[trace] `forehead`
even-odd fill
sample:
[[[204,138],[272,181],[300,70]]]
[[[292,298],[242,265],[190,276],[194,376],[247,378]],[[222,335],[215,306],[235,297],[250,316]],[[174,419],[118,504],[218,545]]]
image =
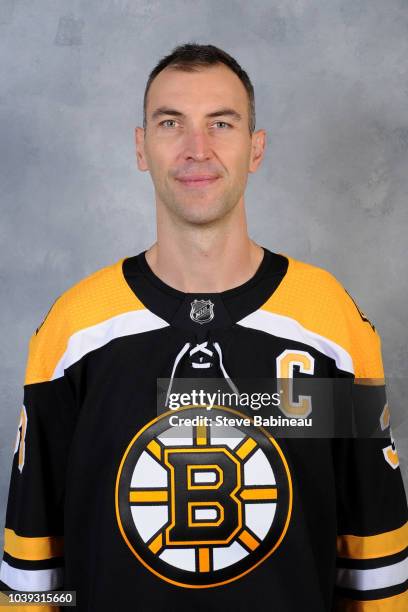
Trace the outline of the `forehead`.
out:
[[[230,106],[244,113],[248,103],[248,97],[245,87],[237,75],[224,64],[219,64],[212,66],[200,68],[191,73],[170,67],[165,68],[153,81],[149,90],[147,102],[147,111],[149,116],[157,106],[170,105],[186,113],[190,111],[202,109],[206,111],[217,106]]]

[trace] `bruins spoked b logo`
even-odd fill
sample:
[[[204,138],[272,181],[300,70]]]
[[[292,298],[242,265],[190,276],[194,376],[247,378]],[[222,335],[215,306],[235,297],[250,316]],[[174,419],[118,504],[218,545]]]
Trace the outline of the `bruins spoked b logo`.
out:
[[[134,436],[124,454],[118,472],[116,486],[116,512],[119,528],[127,545],[140,562],[152,572],[164,580],[180,586],[194,588],[213,587],[233,581],[248,573],[272,554],[282,542],[290,520],[292,501],[292,486],[287,462],[277,442],[263,429],[254,425],[227,427],[196,425],[171,427],[169,420],[175,414],[172,410],[151,421]],[[240,418],[248,416],[228,408],[215,407],[209,412],[200,407],[178,409],[177,414],[187,419],[207,415]]]

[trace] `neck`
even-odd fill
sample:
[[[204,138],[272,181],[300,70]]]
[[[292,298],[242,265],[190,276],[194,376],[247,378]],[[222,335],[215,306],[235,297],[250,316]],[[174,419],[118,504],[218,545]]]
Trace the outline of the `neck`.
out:
[[[243,284],[254,275],[263,258],[263,249],[248,237],[244,206],[237,206],[229,215],[213,224],[203,225],[180,224],[173,221],[165,214],[158,215],[157,230],[157,241],[146,252],[146,260],[151,269],[162,281],[176,289],[187,293],[206,292],[221,292]]]

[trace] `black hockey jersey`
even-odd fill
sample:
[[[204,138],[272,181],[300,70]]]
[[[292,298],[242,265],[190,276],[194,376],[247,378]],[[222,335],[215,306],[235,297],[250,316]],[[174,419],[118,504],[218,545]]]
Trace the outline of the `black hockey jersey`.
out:
[[[121,260],[87,277],[60,296],[30,340],[23,401],[15,446],[6,518],[4,554],[0,572],[1,588],[21,591],[76,590],[78,612],[128,610],[177,612],[232,609],[236,611],[317,612],[402,612],[408,610],[408,512],[397,452],[392,438],[378,332],[334,276],[322,269],[264,248],[264,257],[255,275],[241,286],[218,293],[186,294],[161,281],[148,266],[144,252]],[[355,402],[362,404],[386,437],[321,436],[317,437],[275,436],[272,424],[255,425],[255,413],[250,407],[234,409],[218,404],[210,410],[194,401],[174,411],[167,402],[183,380],[218,378],[231,393],[242,391],[242,379],[281,379],[292,384],[275,413],[288,418],[311,416],[310,397],[294,392],[294,383],[316,378],[349,380]],[[227,434],[200,418],[208,415],[234,421]],[[157,380],[164,380],[165,401],[160,405]],[[185,419],[180,431],[173,417]]]

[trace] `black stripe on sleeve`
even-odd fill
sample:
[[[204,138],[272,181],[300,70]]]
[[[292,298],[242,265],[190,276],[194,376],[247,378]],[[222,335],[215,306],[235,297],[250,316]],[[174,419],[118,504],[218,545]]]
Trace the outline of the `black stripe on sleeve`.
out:
[[[17,569],[28,570],[35,570],[50,569],[58,567],[63,567],[64,563],[63,557],[57,557],[46,559],[33,561],[31,560],[23,560],[16,558],[12,556],[5,551],[3,555],[3,560],[13,567]]]
[[[377,558],[369,559],[351,559],[338,557],[336,560],[336,566],[338,567],[354,569],[372,569],[379,568],[394,564],[404,560],[408,554],[408,547],[403,550],[395,554]]]
[[[365,591],[335,587],[335,592],[337,597],[343,597],[359,601],[368,601],[380,599],[383,599],[401,594],[408,590],[408,579],[406,581],[398,585],[381,589],[369,590]]]

